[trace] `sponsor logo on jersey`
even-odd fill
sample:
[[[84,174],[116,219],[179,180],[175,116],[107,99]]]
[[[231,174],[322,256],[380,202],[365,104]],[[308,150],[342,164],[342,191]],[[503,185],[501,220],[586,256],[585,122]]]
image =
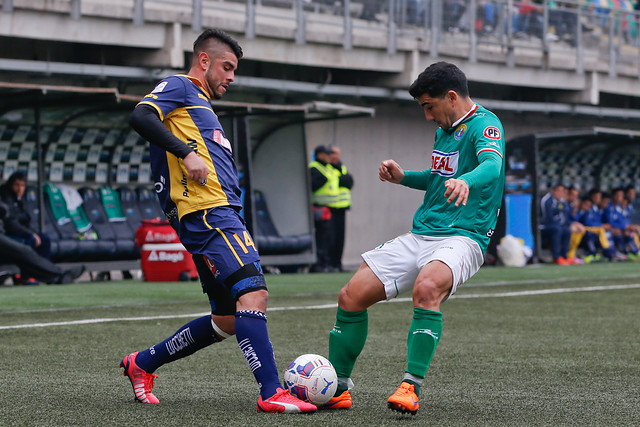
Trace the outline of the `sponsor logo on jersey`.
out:
[[[496,127],[492,126],[489,126],[484,129],[483,134],[486,138],[498,140],[501,139],[501,134],[500,130]]]
[[[214,129],[213,134],[213,140],[220,145],[224,147],[230,151],[232,151],[231,145],[229,140],[224,136],[220,130],[216,129]]]
[[[454,135],[454,139],[458,141],[460,140],[466,131],[467,130],[467,126],[464,124],[462,124],[455,129]]]
[[[163,91],[167,84],[167,83],[168,82],[164,81],[160,83],[154,88],[154,90],[150,93],[159,93]]]
[[[446,177],[450,177],[455,175],[458,169],[459,153],[458,151],[451,153],[447,153],[441,152],[437,150],[433,150],[432,155],[432,162],[431,173],[435,173]]]
[[[203,258],[207,266],[210,270],[214,277],[216,278],[218,277],[220,273],[217,269],[215,265],[213,263],[211,259],[206,256],[203,256]]]
[[[165,187],[165,183],[166,181],[164,177],[162,176],[161,175],[160,180],[161,181],[155,182],[155,189],[157,193],[164,191]]]

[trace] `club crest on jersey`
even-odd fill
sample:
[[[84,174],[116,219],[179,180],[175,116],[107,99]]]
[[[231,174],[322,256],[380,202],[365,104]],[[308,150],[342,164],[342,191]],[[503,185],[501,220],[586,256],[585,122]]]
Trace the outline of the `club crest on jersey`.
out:
[[[163,91],[167,84],[167,83],[168,82],[164,81],[160,83],[154,88],[154,90],[150,93],[158,93]]]
[[[457,127],[454,133],[454,139],[458,141],[461,139],[465,132],[466,132],[467,128],[466,124],[461,124],[461,125]]]
[[[431,173],[435,173],[445,177],[450,177],[455,175],[458,169],[459,153],[458,151],[451,153],[447,153],[436,150],[433,150],[432,155],[432,162]]]
[[[224,136],[220,130],[216,129],[214,129],[213,134],[213,140],[220,145],[226,148],[230,151],[232,151],[231,145],[229,140]]]
[[[484,129],[483,134],[486,138],[497,140],[501,139],[501,133],[499,129],[493,126],[489,126]]]

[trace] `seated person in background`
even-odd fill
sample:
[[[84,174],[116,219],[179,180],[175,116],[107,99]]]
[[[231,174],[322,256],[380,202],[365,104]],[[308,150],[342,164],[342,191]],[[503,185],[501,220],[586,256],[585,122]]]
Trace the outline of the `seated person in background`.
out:
[[[41,256],[48,259],[51,259],[51,245],[49,237],[45,234],[34,231],[31,227],[31,218],[26,209],[24,203],[24,197],[26,189],[26,180],[24,174],[20,172],[15,172],[10,177],[5,184],[0,186],[0,199],[9,207],[9,212],[5,222],[6,235],[30,246]]]
[[[541,213],[542,237],[550,239],[553,262],[560,265],[572,265],[577,262],[567,259],[567,255],[571,233],[570,229],[569,212],[569,206],[566,201],[567,191],[563,184],[556,184],[541,200]]]
[[[582,264],[583,260],[576,257],[576,252],[581,243],[583,237],[585,233],[584,225],[577,220],[580,203],[579,191],[575,186],[570,186],[567,190],[567,199],[568,209],[566,210],[567,220],[569,224],[571,234],[568,253],[567,254],[567,259],[572,260],[577,264]]]
[[[573,186],[569,186],[567,190],[567,201],[569,205],[570,209],[570,217],[572,221],[576,218],[578,211],[580,207],[580,196],[579,189]]]
[[[586,247],[587,254],[584,259],[585,263],[589,263],[600,260],[600,256],[597,252],[599,245],[605,257],[611,261],[615,251],[611,246],[606,232],[606,228],[602,221],[603,211],[598,205],[602,198],[602,193],[597,189],[592,189],[589,193],[589,197],[582,200],[580,208],[577,215],[577,221],[584,225],[584,231],[582,239]]]
[[[637,226],[640,226],[640,200],[637,196],[636,188],[632,185],[628,185],[625,190],[625,198],[628,202],[631,212],[631,223]]]
[[[611,234],[616,249],[628,258],[634,260],[640,260],[639,249],[636,240],[637,227],[633,226],[630,221],[631,211],[622,188],[615,188],[612,193],[612,200],[608,207],[604,210],[603,221],[609,223],[611,227]]]
[[[84,266],[80,266],[74,267],[68,270],[64,270],[54,264],[49,260],[41,256],[30,246],[6,236],[5,231],[5,226],[10,210],[6,204],[0,202],[0,258],[3,262],[10,263],[17,265],[20,270],[23,277],[31,277],[49,284],[58,284],[71,283],[81,275],[84,271]]]

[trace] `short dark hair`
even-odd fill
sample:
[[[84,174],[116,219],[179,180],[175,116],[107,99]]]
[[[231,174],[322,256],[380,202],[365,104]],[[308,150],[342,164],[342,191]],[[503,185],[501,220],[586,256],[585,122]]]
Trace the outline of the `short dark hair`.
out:
[[[22,181],[26,182],[26,178],[24,173],[20,171],[16,171],[11,175],[7,181],[7,186],[10,187],[17,181]]]
[[[442,61],[431,65],[424,70],[410,86],[409,91],[412,97],[416,99],[425,94],[433,98],[442,98],[451,89],[463,97],[468,97],[469,93],[467,79],[464,73],[458,67],[453,64]]]
[[[201,52],[205,50],[207,40],[211,39],[215,39],[220,42],[226,44],[233,52],[238,59],[242,59],[243,53],[242,48],[235,39],[225,32],[219,29],[205,29],[194,42],[193,47],[193,51],[196,56]]]

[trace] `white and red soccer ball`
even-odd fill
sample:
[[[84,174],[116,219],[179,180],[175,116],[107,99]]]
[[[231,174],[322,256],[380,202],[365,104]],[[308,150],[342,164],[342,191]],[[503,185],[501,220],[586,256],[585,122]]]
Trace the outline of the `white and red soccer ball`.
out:
[[[326,403],[334,396],[338,384],[336,372],[332,365],[325,357],[315,354],[304,354],[294,359],[289,365],[284,373],[284,386],[295,396],[302,400],[318,405],[322,405]]]

